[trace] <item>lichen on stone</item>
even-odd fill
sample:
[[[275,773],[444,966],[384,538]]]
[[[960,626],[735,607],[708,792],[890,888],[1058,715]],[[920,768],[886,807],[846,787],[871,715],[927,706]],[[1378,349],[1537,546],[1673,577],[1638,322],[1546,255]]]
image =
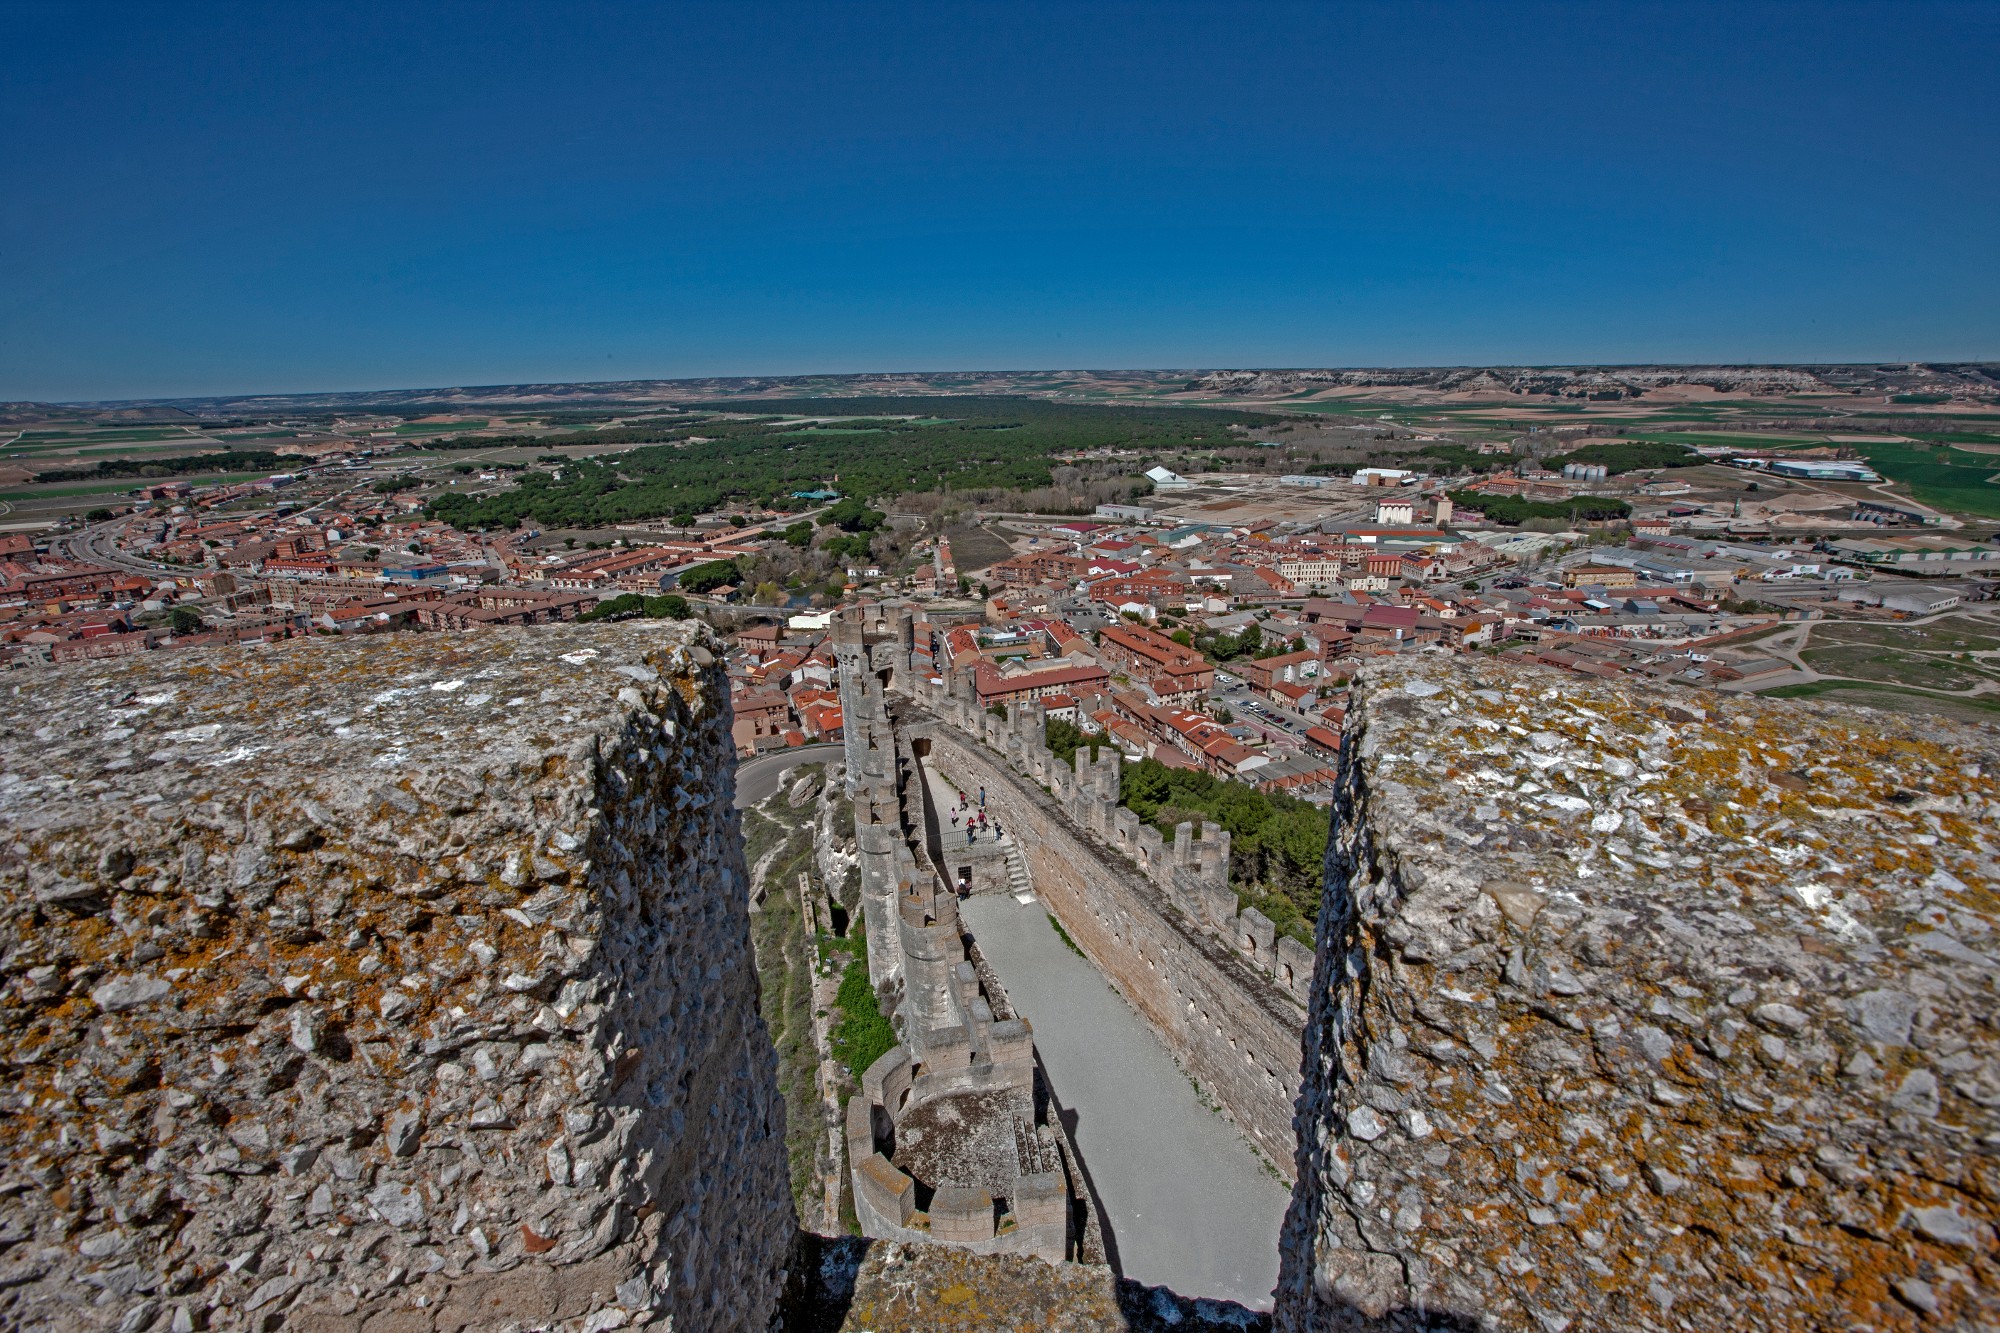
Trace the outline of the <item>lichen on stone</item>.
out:
[[[711,1328],[762,1327],[792,1234],[777,1099],[750,966],[725,685],[705,630],[691,625],[517,630],[150,657],[35,674],[0,687],[0,1036],[6,1244],[0,1255],[0,1321],[85,1330],[260,1326],[352,1328],[385,1311],[422,1330],[493,1326],[480,1310],[497,1300],[523,1325],[637,1325],[675,1313]]]
[[[1328,869],[1299,1119],[1301,1182],[1286,1229],[1278,1318],[1280,1328],[1409,1327],[1449,1315],[1499,1329],[1987,1326],[2000,1316],[1994,1223],[2000,1215],[2000,938],[1995,935],[2000,839],[2000,738],[1986,730],[1844,708],[1644,687],[1460,659],[1421,657],[1373,667],[1356,687]]]

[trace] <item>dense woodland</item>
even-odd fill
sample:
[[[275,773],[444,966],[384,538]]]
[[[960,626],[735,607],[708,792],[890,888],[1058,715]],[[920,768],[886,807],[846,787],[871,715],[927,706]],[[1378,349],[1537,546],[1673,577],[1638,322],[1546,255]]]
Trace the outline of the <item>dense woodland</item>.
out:
[[[1602,464],[1612,476],[1638,470],[1701,466],[1709,461],[1689,446],[1673,442],[1645,440],[1625,440],[1588,444],[1564,454],[1545,458],[1543,466],[1556,471],[1568,463]]]
[[[1481,512],[1494,523],[1504,526],[1520,526],[1537,522],[1553,522],[1566,525],[1578,522],[1621,519],[1630,516],[1631,506],[1625,500],[1607,497],[1579,496],[1556,502],[1531,501],[1517,496],[1495,495],[1466,490],[1453,490],[1449,495],[1455,506],[1462,510]]]
[[[265,450],[228,450],[173,457],[104,459],[86,467],[48,470],[38,473],[35,480],[40,483],[80,481],[107,478],[163,478],[169,476],[242,471],[281,471],[300,467],[306,461],[294,455],[282,455]]]
[[[758,407],[839,419],[817,422],[711,418],[539,439],[538,445],[627,443],[636,431],[659,443],[604,459],[572,458],[555,474],[528,473],[509,491],[483,496],[447,494],[432,501],[431,513],[461,529],[515,527],[528,520],[545,527],[597,527],[670,516],[681,522],[735,503],[795,511],[812,505],[793,494],[831,488],[865,501],[918,492],[1031,491],[1053,485],[1056,455],[1103,449],[1136,449],[1151,454],[1231,442],[1231,428],[1275,420],[1265,414],[1198,409],[1081,406],[1011,398],[891,398],[760,403]]]

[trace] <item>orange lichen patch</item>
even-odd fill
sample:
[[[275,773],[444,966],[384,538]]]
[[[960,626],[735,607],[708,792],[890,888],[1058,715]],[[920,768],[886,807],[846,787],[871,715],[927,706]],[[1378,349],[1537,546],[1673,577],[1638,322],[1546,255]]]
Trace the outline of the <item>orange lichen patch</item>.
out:
[[[1324,1191],[1318,1232],[1341,1253],[1427,1254],[1422,1286],[1393,1300],[1478,1311],[1505,1327],[1817,1328],[1858,1322],[1914,1326],[1916,1303],[1932,1302],[1940,1319],[1995,1319],[2000,1181],[1968,1143],[2000,1144],[2000,924],[1990,892],[2000,834],[2000,745],[1992,733],[1826,708],[1678,693],[1673,715],[1654,690],[1511,668],[1418,659],[1385,663],[1363,677],[1350,721],[1334,863],[1357,886],[1348,956],[1374,960],[1353,987],[1328,993],[1348,1013],[1338,1059],[1308,1046],[1329,1147],[1302,1189]],[[1500,881],[1531,885],[1543,902],[1526,921],[1503,913],[1482,887]],[[1421,1239],[1394,1219],[1422,1215]],[[1375,1109],[1358,1134],[1350,1111]]]
[[[540,1216],[523,1208],[427,1237],[423,1228],[463,1166],[387,1195],[431,1142],[529,1135],[486,1161],[475,1201],[520,1158],[536,1172],[534,1199],[596,1173],[539,1158],[573,1111],[590,1121],[601,1058],[589,1047],[607,992],[590,965],[614,912],[639,913],[633,880],[671,881],[637,854],[680,837],[713,882],[734,854],[712,809],[692,824],[729,755],[719,672],[693,656],[701,630],[685,627],[534,631],[337,643],[123,661],[46,673],[0,700],[0,915],[9,1003],[0,1007],[0,1055],[13,1075],[0,1093],[0,1153],[11,1171],[15,1214],[40,1253],[91,1273],[115,1262],[145,1273],[144,1290],[202,1291],[202,1305],[240,1303],[273,1272],[313,1273],[325,1258],[291,1242],[310,1228],[393,1227],[396,1262],[334,1250],[331,1261],[373,1290],[437,1252],[462,1271]],[[240,1253],[238,1206],[269,1242],[263,1277],[215,1261]],[[38,1290],[31,1276],[0,1290],[0,1323]],[[589,1229],[557,1218],[565,1245]],[[607,857],[626,879],[595,870]],[[697,727],[687,697],[707,708]]]

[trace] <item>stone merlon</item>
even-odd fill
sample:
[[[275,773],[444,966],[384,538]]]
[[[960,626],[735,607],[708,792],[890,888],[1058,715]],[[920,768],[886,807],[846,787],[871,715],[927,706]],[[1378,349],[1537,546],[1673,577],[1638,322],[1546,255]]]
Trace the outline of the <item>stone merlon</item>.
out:
[[[725,684],[706,630],[678,625],[493,631],[139,659],[41,674],[0,694],[1,1055],[6,1062],[0,1324],[65,1329],[285,1328],[440,1333],[515,1324],[762,1330],[772,1315],[793,1230],[772,1051],[756,1006]]]
[[[1992,1327],[2000,1321],[1995,1222],[2000,1213],[2000,937],[1995,936],[2000,737],[1940,720],[1579,679],[1531,669],[1429,657],[1370,668],[1355,691],[1328,861],[1298,1117],[1299,1181],[1283,1242],[1278,1328],[1769,1329]]]

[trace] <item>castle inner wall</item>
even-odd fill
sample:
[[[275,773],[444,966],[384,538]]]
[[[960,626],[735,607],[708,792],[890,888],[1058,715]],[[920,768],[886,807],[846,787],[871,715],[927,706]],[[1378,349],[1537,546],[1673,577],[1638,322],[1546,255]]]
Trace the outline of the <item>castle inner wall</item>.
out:
[[[1286,993],[1185,914],[1127,860],[1075,824],[1049,794],[1008,770],[995,756],[946,722],[914,710],[905,728],[910,738],[928,740],[931,760],[968,790],[984,785],[989,814],[1004,823],[1027,858],[1036,894],[1122,995],[1139,1011],[1188,1074],[1224,1108],[1274,1166],[1289,1179],[1295,1150],[1292,1125],[1304,1012]]]

